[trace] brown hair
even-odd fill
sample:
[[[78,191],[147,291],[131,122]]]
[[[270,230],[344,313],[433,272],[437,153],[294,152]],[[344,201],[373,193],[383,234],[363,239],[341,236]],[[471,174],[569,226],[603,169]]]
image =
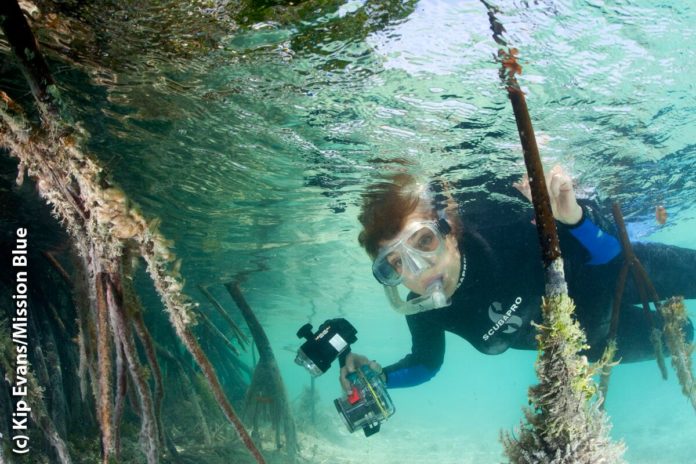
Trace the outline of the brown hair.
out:
[[[417,209],[422,200],[422,188],[414,176],[406,173],[391,174],[383,180],[370,185],[362,195],[363,203],[358,218],[363,227],[358,238],[359,243],[373,260],[377,255],[380,242],[394,238],[405,225],[406,218]],[[456,211],[456,205],[448,194],[447,218],[456,237],[461,229]],[[437,216],[433,204],[431,213],[434,220]]]

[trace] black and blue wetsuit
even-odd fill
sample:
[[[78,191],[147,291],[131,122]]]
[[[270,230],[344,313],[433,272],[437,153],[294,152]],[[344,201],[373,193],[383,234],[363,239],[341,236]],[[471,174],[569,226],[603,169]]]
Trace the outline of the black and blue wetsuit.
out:
[[[541,261],[536,227],[532,222],[533,212],[527,208],[507,215],[496,209],[496,217],[508,217],[505,224],[488,224],[481,216],[471,225],[463,211],[464,233],[459,239],[459,246],[465,271],[450,306],[407,316],[406,320],[412,336],[412,352],[400,361],[384,368],[388,388],[409,387],[428,381],[436,374],[442,365],[445,349],[445,331],[460,335],[484,354],[500,354],[509,348],[536,350],[535,329],[531,322],[541,322],[541,297],[544,293],[544,273]],[[623,262],[620,243],[591,202],[580,201],[584,215],[577,225],[570,227],[559,224],[559,236],[569,292],[576,305],[576,317],[585,331],[591,348],[584,353],[591,361],[601,357],[609,330],[612,303],[616,280]],[[682,295],[686,298],[696,298],[696,250],[651,243],[633,243],[634,251],[646,269],[661,297]],[[625,363],[654,358],[653,349],[649,339],[651,328],[642,311],[637,289],[629,276],[623,298],[617,334],[618,357]],[[693,326],[690,320],[685,329],[688,339],[693,340]],[[658,327],[662,326],[661,316],[653,312],[653,318]]]

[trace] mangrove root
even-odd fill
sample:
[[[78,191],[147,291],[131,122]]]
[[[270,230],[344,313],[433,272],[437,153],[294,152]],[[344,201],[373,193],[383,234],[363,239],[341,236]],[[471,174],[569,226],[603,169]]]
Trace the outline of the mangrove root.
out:
[[[208,290],[204,285],[198,285],[199,290],[203,293],[217,311],[225,320],[229,324],[233,331],[238,342],[243,349],[246,350],[246,345],[249,343],[247,338],[227,312],[218,301]]]
[[[623,251],[625,261],[630,269],[641,300],[644,315],[651,329],[650,341],[653,346],[656,359],[662,378],[666,380],[668,375],[664,358],[664,353],[662,343],[662,335],[660,330],[656,326],[650,310],[648,292],[657,311],[660,305],[659,298],[655,289],[644,268],[633,251],[632,245],[629,240],[622,214],[620,207],[618,203],[614,203],[612,210]]]
[[[231,282],[224,285],[239,308],[249,328],[259,352],[259,361],[255,368],[253,376],[245,400],[245,418],[252,422],[252,430],[257,434],[259,429],[259,423],[265,416],[270,419],[271,425],[275,433],[276,445],[280,450],[282,444],[280,439],[281,429],[285,439],[286,452],[291,460],[296,459],[297,449],[297,440],[294,421],[291,411],[285,387],[267,335],[243,295],[238,282]]]
[[[522,424],[520,435],[516,440],[507,433],[500,434],[507,455],[512,463],[557,464],[566,463],[587,464],[620,462],[625,445],[612,443],[608,433],[609,425],[608,418],[592,399],[597,389],[592,377],[595,369],[590,367],[585,357],[578,356],[579,351],[587,347],[585,334],[573,317],[575,307],[568,295],[555,221],[550,202],[543,169],[526,101],[515,75],[523,71],[516,58],[517,50],[512,48],[505,50],[501,48],[498,55],[501,64],[500,75],[512,104],[529,179],[538,235],[545,269],[545,297],[542,304],[542,324],[538,326],[537,338],[540,354],[535,366],[540,383],[529,390],[529,400],[533,407],[525,410],[526,424]],[[496,16],[498,9],[484,0],[494,38],[498,44],[507,46],[507,42],[502,36],[505,30]]]
[[[149,386],[143,380],[131,327],[124,310],[122,258],[126,244],[134,247],[147,264],[147,271],[163,303],[175,332],[203,371],[218,403],[247,448],[259,463],[265,462],[223,392],[212,366],[198,344],[191,330],[194,303],[182,292],[183,284],[168,243],[158,230],[156,221],[147,221],[128,199],[125,193],[114,185],[97,162],[81,150],[83,131],[78,124],[67,125],[59,114],[58,93],[32,33],[15,0],[0,1],[0,24],[29,84],[42,120],[42,128],[30,124],[20,107],[7,95],[0,91],[0,146],[19,160],[19,182],[27,172],[36,182],[38,193],[52,208],[52,213],[66,229],[82,262],[89,307],[84,313],[94,322],[80,323],[81,354],[87,353],[89,341],[97,341],[96,366],[92,369],[87,358],[83,364],[87,370],[93,370],[91,377],[96,400],[102,441],[102,461],[107,464],[114,451],[112,372],[113,347],[117,356],[123,355],[138,396],[140,411],[143,448],[149,462],[158,461],[158,435]],[[54,436],[47,428],[48,439]]]
[[[560,464],[564,463],[587,464],[623,462],[621,457],[624,452],[624,443],[612,443],[609,436],[610,425],[606,415],[599,408],[599,401],[590,401],[596,390],[592,376],[596,370],[589,365],[586,358],[577,356],[578,351],[586,347],[584,333],[573,317],[574,306],[567,294],[544,299],[542,307],[545,322],[537,328],[541,352],[535,368],[541,383],[529,389],[529,397],[532,407],[525,410],[526,423],[522,424],[518,435],[515,439],[507,433],[501,433],[501,440],[511,463],[540,464]]]

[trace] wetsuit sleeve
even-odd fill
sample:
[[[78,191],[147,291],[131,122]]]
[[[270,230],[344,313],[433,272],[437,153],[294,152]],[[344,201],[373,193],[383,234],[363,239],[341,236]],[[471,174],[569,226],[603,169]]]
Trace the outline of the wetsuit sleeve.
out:
[[[412,336],[412,346],[411,353],[398,362],[383,368],[387,380],[386,384],[388,388],[398,388],[409,387],[421,384],[431,379],[439,370],[444,359],[445,343],[444,330],[436,322],[428,320],[430,315],[425,313],[406,316],[409,329]]]
[[[590,202],[586,200],[578,201],[582,210],[582,216],[580,220],[576,225],[570,226],[561,224],[559,228],[564,229],[580,243],[589,254],[589,260],[585,263],[588,265],[601,265],[606,264],[621,253],[621,245],[617,238],[612,234],[608,232],[608,227]]]

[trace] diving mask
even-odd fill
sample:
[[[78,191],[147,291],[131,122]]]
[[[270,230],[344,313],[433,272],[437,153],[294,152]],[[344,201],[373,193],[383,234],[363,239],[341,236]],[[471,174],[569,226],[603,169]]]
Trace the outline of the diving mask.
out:
[[[373,263],[373,273],[377,280],[384,285],[385,292],[392,306],[397,312],[408,315],[448,306],[452,303],[445,294],[443,278],[438,278],[430,283],[424,293],[406,301],[400,296],[397,286],[402,283],[405,273],[413,276],[417,276],[434,266],[441,257],[445,249],[445,236],[450,230],[449,225],[443,217],[436,221],[415,221],[409,224],[399,236],[393,242],[382,249]]]
[[[445,240],[441,228],[440,222],[448,223],[442,218],[440,221],[412,221],[393,242],[382,249],[373,263],[372,269],[375,277],[382,284],[388,286],[396,286],[402,282],[404,273],[416,276],[433,266],[444,250]]]

